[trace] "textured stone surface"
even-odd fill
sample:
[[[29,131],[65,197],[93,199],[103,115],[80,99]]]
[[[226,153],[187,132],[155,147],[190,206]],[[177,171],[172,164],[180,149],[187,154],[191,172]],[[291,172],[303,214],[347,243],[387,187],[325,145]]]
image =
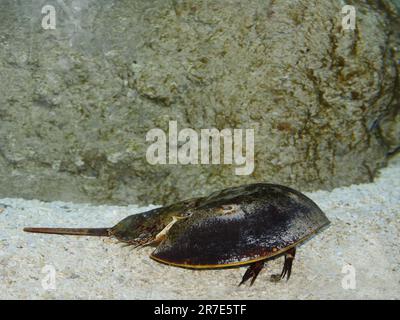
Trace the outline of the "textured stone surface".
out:
[[[29,198],[106,203],[164,203],[203,194],[232,185],[257,181],[275,182],[309,190],[369,181],[385,163],[387,154],[395,152],[399,146],[399,84],[397,78],[400,57],[398,32],[392,32],[396,8],[387,1],[351,1],[357,8],[357,31],[341,30],[341,1],[246,1],[155,1],[88,1],[56,1],[57,30],[42,30],[40,9],[47,1],[35,0],[28,4],[2,0],[0,8],[0,195]],[[254,128],[256,140],[255,154],[256,168],[251,176],[235,176],[233,166],[186,166],[178,165],[152,166],[146,162],[145,155],[149,143],[144,140],[147,130],[157,127],[167,131],[169,120],[177,120],[179,128]]]
[[[153,249],[149,247],[137,250],[119,245],[113,240],[104,238],[49,235],[23,233],[22,228],[28,226],[44,226],[99,227],[112,225],[128,215],[147,210],[154,207],[120,206],[102,206],[57,202],[46,203],[36,200],[28,201],[20,199],[0,199],[0,299],[398,299],[400,294],[400,156],[389,167],[384,169],[379,178],[373,183],[334,189],[332,192],[322,191],[307,193],[327,215],[331,222],[329,227],[299,247],[297,251],[290,280],[277,283],[269,282],[270,276],[281,271],[284,258],[279,258],[268,263],[251,288],[247,285],[236,287],[247,268],[243,267],[220,270],[190,270],[163,265],[150,259],[149,255]],[[54,268],[55,290],[45,290],[41,283],[49,284],[49,266]],[[350,288],[342,285],[350,275],[349,269],[354,271],[354,287]]]

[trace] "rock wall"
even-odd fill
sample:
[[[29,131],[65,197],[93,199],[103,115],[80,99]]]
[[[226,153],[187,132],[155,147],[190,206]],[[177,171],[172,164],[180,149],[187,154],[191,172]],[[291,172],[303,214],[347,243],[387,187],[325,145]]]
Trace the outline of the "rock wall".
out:
[[[288,185],[302,190],[327,189],[371,180],[386,163],[388,155],[395,153],[400,147],[400,119],[399,78],[400,45],[398,8],[390,1],[348,1],[357,8],[356,30],[342,30],[342,1],[280,1],[198,0],[42,1],[20,2],[5,0],[0,2],[0,196],[98,203],[166,203],[238,184],[265,181]],[[169,121],[177,121],[179,129],[226,128],[249,128],[255,131],[255,169],[250,176],[236,176],[232,165],[150,165],[146,159],[146,151],[150,144],[145,137],[149,129],[160,128],[168,132]],[[45,30],[42,26],[42,6],[52,3],[56,10],[56,30]]]

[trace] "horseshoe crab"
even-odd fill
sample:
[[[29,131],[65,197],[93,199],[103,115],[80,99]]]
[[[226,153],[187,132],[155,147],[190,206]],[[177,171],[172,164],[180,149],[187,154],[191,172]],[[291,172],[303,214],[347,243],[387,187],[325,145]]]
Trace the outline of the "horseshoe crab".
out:
[[[330,223],[326,216],[314,202],[303,194],[291,188],[275,184],[258,183],[221,190],[206,197],[190,199],[142,213],[129,216],[110,228],[24,228],[26,232],[44,233],[68,235],[99,236],[113,237],[126,244],[138,247],[151,245],[156,247],[150,257],[159,262],[178,267],[198,269],[208,269],[249,265],[239,285],[244,283],[251,278],[252,285],[268,259],[283,255],[285,259],[281,274],[272,276],[272,280],[277,281],[284,278],[290,278],[296,247],[308,239],[322,228]]]

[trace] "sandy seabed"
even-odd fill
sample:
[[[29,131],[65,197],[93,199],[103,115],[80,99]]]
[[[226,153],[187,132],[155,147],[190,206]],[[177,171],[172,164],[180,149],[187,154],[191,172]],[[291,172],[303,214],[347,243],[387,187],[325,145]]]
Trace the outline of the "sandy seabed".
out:
[[[47,203],[35,200],[11,199],[0,199],[0,299],[7,299],[294,299],[400,299],[400,156],[396,156],[381,173],[374,183],[338,188],[330,192],[322,191],[307,193],[321,208],[331,221],[331,226],[298,248],[291,280],[274,283],[269,281],[270,275],[281,271],[283,257],[269,262],[253,286],[237,286],[247,267],[218,270],[189,270],[160,264],[148,258],[153,248],[135,249],[123,246],[108,238],[47,235],[23,233],[22,229],[26,226],[93,227],[111,226],[126,216],[145,211],[156,206],[143,207],[131,206],[98,206],[59,202]]]

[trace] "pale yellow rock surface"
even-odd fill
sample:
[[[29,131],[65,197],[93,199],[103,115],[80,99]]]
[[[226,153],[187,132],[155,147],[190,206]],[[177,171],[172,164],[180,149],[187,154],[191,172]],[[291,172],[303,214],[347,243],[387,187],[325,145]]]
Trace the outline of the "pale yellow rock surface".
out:
[[[238,184],[263,181],[280,183],[305,190],[326,189],[369,181],[386,162],[386,155],[400,147],[398,81],[400,54],[399,27],[393,22],[397,11],[391,1],[293,0],[90,0],[56,1],[57,25],[56,30],[42,30],[41,25],[43,0],[24,1],[2,0],[0,4],[0,196],[6,197],[105,204],[129,204],[170,203]],[[167,133],[169,120],[177,120],[179,129],[255,129],[255,170],[250,176],[235,176],[233,165],[150,165],[146,160],[146,132],[158,127]],[[356,30],[342,30],[342,8],[348,2],[356,7]]]

